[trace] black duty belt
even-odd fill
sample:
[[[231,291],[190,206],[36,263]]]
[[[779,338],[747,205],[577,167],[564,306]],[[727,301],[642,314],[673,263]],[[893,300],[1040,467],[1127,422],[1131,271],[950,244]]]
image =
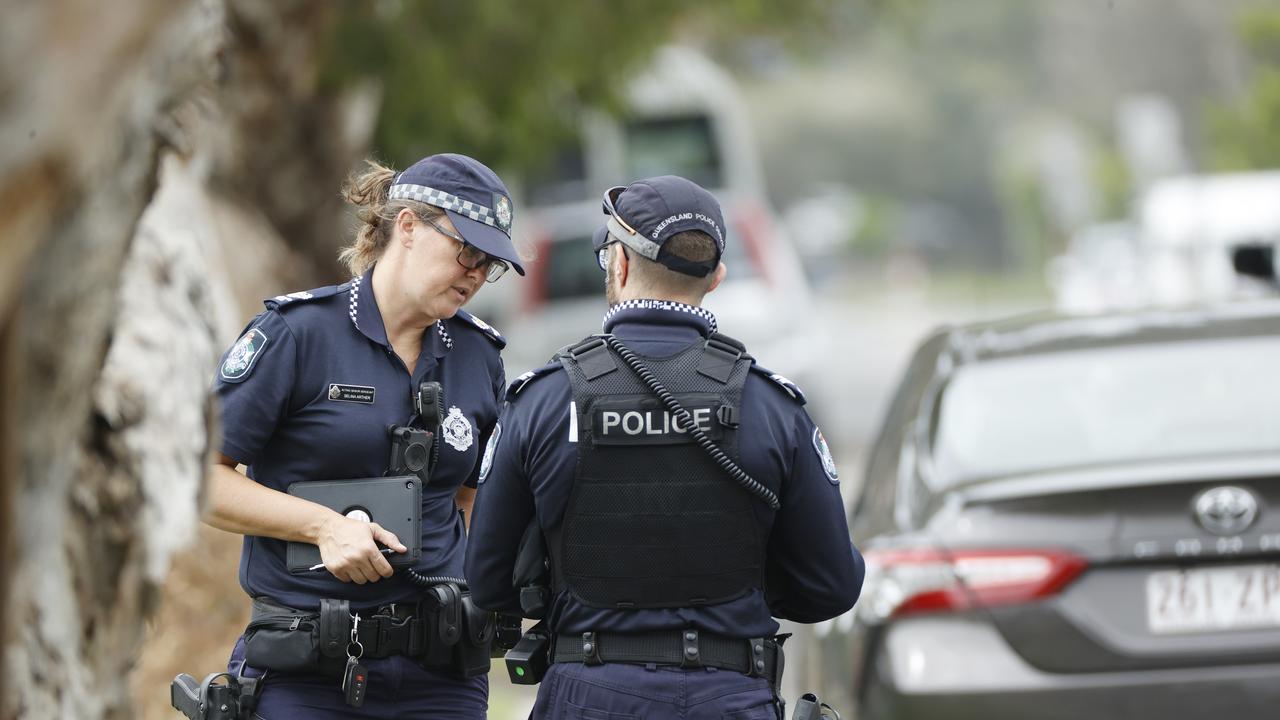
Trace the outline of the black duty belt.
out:
[[[423,630],[421,626],[417,603],[406,603],[371,610],[359,611],[360,621],[357,630],[357,637],[364,649],[364,658],[378,658],[400,655],[415,657],[423,652]]]
[[[772,638],[733,638],[689,629],[630,633],[590,632],[578,634],[558,634],[552,658],[555,663],[580,663],[595,665],[611,662],[676,666],[688,668],[711,667],[739,672],[749,676],[767,678],[776,689],[783,670],[784,658],[780,642]]]
[[[356,611],[361,617],[355,633],[363,649],[363,658],[382,658],[400,655],[415,657],[423,653],[424,634],[418,603],[409,602]],[[350,638],[350,619],[340,628],[334,628],[324,613],[288,608],[259,597],[253,599],[251,606],[251,626],[257,621],[269,618],[297,618],[291,626],[298,628],[304,623],[316,625],[316,635],[323,654],[338,657],[345,654]]]

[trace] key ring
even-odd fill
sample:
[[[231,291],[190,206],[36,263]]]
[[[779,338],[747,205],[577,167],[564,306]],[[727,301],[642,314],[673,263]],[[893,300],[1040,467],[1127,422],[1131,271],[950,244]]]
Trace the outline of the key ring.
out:
[[[349,659],[360,659],[363,654],[363,647],[358,638],[358,628],[361,616],[357,613],[350,615],[353,622],[350,637],[350,641],[346,650]],[[352,652],[353,645],[356,649],[356,652]]]

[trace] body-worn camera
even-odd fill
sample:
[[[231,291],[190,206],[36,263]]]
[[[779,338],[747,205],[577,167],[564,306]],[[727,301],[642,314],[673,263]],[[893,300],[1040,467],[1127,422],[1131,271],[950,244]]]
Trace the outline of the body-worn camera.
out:
[[[389,431],[391,447],[388,475],[417,475],[426,485],[430,472],[431,449],[434,439],[434,434],[428,431],[404,426],[390,426]]]
[[[433,450],[442,416],[443,390],[439,382],[423,382],[413,396],[412,404],[419,421],[413,426],[392,425],[388,428],[391,444],[387,475],[399,475],[416,474],[425,486],[434,467]]]

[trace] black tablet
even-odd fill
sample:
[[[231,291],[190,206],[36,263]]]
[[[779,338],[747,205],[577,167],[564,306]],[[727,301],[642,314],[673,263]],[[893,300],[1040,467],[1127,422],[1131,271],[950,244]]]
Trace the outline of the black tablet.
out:
[[[394,534],[409,548],[408,552],[386,554],[390,563],[394,568],[411,567],[419,561],[421,554],[421,482],[416,475],[343,480],[294,482],[288,488],[288,494],[326,506],[346,516],[377,523]],[[312,567],[322,563],[318,547],[311,543],[289,542],[287,548],[287,565],[291,573],[309,572]]]

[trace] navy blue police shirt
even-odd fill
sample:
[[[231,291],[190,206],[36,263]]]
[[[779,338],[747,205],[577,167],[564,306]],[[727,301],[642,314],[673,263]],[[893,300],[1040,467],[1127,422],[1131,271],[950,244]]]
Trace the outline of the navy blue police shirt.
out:
[[[755,365],[743,389],[740,435],[740,463],[745,471],[780,495],[781,509],[775,513],[761,502],[760,514],[767,526],[767,598],[758,589],[728,603],[694,608],[626,610],[590,608],[565,591],[553,598],[549,619],[557,632],[615,631],[626,632],[691,627],[728,636],[757,637],[775,634],[779,627],[774,617],[812,623],[836,616],[851,608],[859,595],[864,573],[863,560],[851,543],[833,459],[822,435],[803,408],[803,394],[790,382]],[[507,393],[508,404],[485,450],[465,566],[474,601],[483,607],[519,613],[520,607],[512,579],[518,544],[534,515],[545,535],[561,525],[576,471],[577,453],[570,407],[572,396],[567,375],[556,362],[517,378]],[[714,330],[714,317],[704,309],[676,303],[640,300],[618,304],[606,317],[604,328],[641,354],[657,357],[675,355]]]
[[[421,542],[422,556],[416,570],[426,575],[462,577],[466,537],[463,520],[453,500],[460,485],[475,486],[481,451],[498,415],[506,378],[499,351],[505,342],[493,328],[463,312],[426,328],[417,365],[411,373],[389,343],[374,293],[371,271],[345,284],[272,298],[224,357],[214,387],[222,407],[222,453],[248,466],[248,476],[282,493],[295,481],[355,479],[385,475],[390,457],[389,425],[415,421],[412,397],[421,381],[441,382],[445,416],[440,431],[437,465],[422,497],[422,538],[398,538],[404,543]],[[320,598],[348,599],[354,609],[410,600],[421,593],[399,574],[367,584],[344,583],[325,570],[294,574],[287,569],[285,541],[246,535],[240,565],[240,584],[250,596],[264,596],[297,608],[318,608]]]

